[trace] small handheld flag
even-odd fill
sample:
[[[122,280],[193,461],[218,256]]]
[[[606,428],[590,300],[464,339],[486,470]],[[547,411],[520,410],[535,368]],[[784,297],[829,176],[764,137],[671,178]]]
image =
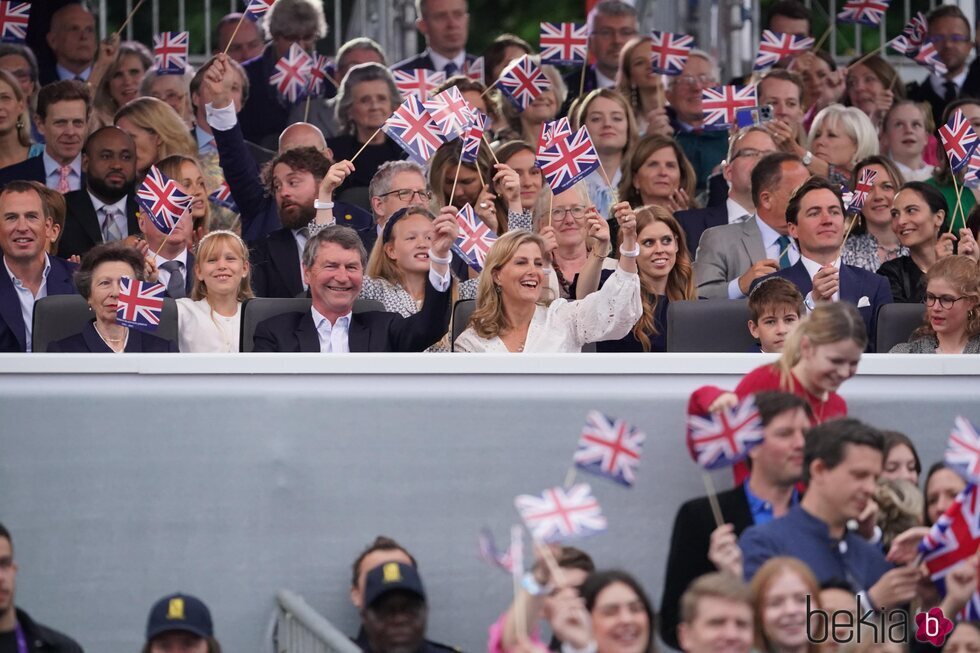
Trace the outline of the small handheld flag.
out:
[[[592,141],[584,125],[573,135],[557,138],[537,155],[537,164],[555,195],[565,191],[600,167],[600,162]]]
[[[308,96],[315,97],[321,96],[330,77],[330,60],[327,56],[317,53],[313,53],[312,57],[309,80]]]
[[[542,124],[541,133],[538,140],[537,154],[551,145],[557,138],[570,136],[573,133],[569,121],[567,117],[561,117],[554,121],[550,122],[545,122]]]
[[[276,88],[277,93],[289,103],[296,103],[305,96],[309,83],[313,61],[312,57],[297,44],[293,43],[286,54],[275,63],[275,72],[269,77],[269,83]]]
[[[165,234],[169,234],[184,215],[190,208],[193,198],[179,189],[174,181],[166,176],[154,165],[150,169],[137,191],[137,202],[146,213],[151,221],[158,230]]]
[[[497,546],[493,534],[488,528],[481,529],[479,537],[479,547],[481,559],[511,574],[515,573],[519,570],[523,574],[523,540],[519,525],[511,528],[512,536],[510,546],[502,552]],[[516,527],[517,533],[515,538],[514,531]]]
[[[276,0],[251,0],[245,13],[245,17],[253,21],[253,22],[257,21],[271,9],[271,7],[275,4]]]
[[[521,495],[515,498],[515,505],[522,519],[536,541],[549,542],[578,537],[583,537],[607,530],[607,522],[588,484],[582,483],[573,486],[567,490],[561,487],[556,487],[545,490],[541,496],[531,495]]]
[[[862,209],[867,197],[877,178],[877,172],[869,167],[865,167],[847,204],[846,208],[848,213],[859,213]]]
[[[520,111],[524,111],[531,102],[545,91],[551,89],[551,83],[538,64],[529,55],[523,55],[507,66],[495,83],[507,99]]]
[[[189,32],[164,32],[154,36],[154,64],[157,74],[175,74],[182,75],[186,71],[189,45]]]
[[[446,80],[445,73],[423,69],[416,69],[412,70],[396,70],[392,72],[396,85],[403,97],[408,97],[412,96],[424,101],[428,100],[435,90],[439,86]]]
[[[763,431],[762,420],[753,400],[750,396],[732,409],[704,417],[697,415],[688,415],[687,442],[690,453],[695,462],[704,469],[711,470],[733,465],[746,457],[749,451],[763,440]]]
[[[0,41],[14,43],[25,43],[31,7],[31,2],[18,2],[6,0],[0,0]]]
[[[462,161],[465,163],[475,163],[478,157],[480,148],[486,131],[489,127],[490,122],[489,117],[484,114],[478,109],[474,107],[470,107],[470,118],[468,127],[464,133],[463,146],[461,154]]]
[[[650,32],[651,37],[652,65],[653,72],[673,76],[677,76],[681,74],[686,64],[690,52],[693,48],[694,40],[692,36],[654,30]]]
[[[116,322],[121,325],[141,330],[152,331],[159,327],[167,288],[161,283],[144,282],[127,277],[121,277],[119,294],[117,301]]]
[[[405,150],[411,159],[422,165],[426,165],[428,161],[443,142],[439,129],[432,120],[430,114],[421,101],[415,97],[408,97],[388,119],[381,129]]]
[[[881,22],[890,3],[890,0],[847,0],[844,5],[843,9],[837,16],[837,21],[839,22],[859,24],[872,27],[877,27]]]
[[[978,143],[978,138],[969,121],[965,116],[961,109],[957,109],[947,124],[940,126],[939,133],[944,149],[949,158],[951,170],[956,173],[966,166]]]
[[[946,65],[941,61],[938,51],[933,43],[924,43],[912,57],[915,62],[927,68],[934,74],[938,76],[944,76],[948,71]]]
[[[237,213],[240,212],[231,194],[229,185],[227,181],[223,180],[220,186],[213,192],[209,195],[209,199],[214,203]]]
[[[470,62],[465,63],[463,67],[463,74],[467,77],[482,84],[485,84],[485,62],[484,57],[481,56]]]
[[[453,86],[446,89],[429,100],[423,103],[440,132],[445,140],[453,140],[464,132],[469,125],[470,115],[470,105],[463,97],[458,87]]]
[[[785,59],[790,58],[811,49],[815,42],[813,38],[799,35],[778,33],[770,30],[764,30],[762,34],[758,53],[753,66],[753,71],[762,71],[770,68]]]
[[[635,481],[635,475],[646,434],[621,419],[610,418],[597,411],[593,410],[588,413],[586,423],[582,431],[573,460],[574,464],[580,469],[603,476],[628,487],[632,486]]]
[[[459,235],[452,247],[453,251],[465,261],[467,265],[477,271],[482,271],[488,251],[496,240],[497,236],[476,214],[472,206],[467,203],[457,213],[456,220],[459,227]]]
[[[581,63],[585,63],[586,59],[588,40],[588,30],[587,25],[567,22],[560,23],[542,22],[540,26],[540,46],[542,62],[555,65],[569,65]]]
[[[702,94],[702,107],[704,112],[703,129],[708,130],[726,130],[736,123],[738,109],[755,107],[757,103],[756,85],[742,86],[729,85],[703,89]]]
[[[948,441],[944,459],[947,466],[955,471],[968,482],[980,482],[980,436],[969,420],[961,416],[957,416]]]

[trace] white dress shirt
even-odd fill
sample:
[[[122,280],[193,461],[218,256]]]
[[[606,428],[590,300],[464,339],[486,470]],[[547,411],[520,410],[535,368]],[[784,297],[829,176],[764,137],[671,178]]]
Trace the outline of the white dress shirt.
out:
[[[61,177],[60,171],[61,165],[48,154],[46,147],[41,154],[45,172],[45,186],[57,191]],[[75,157],[75,158],[69,165],[70,169],[68,177],[69,190],[74,191],[81,189],[81,153]]]
[[[779,246],[778,240],[782,235],[767,224],[756,214],[755,219],[762,236],[766,258],[778,261],[783,249]],[[738,276],[728,283],[728,297],[731,299],[739,299],[747,297],[742,293],[738,283]],[[796,242],[791,239],[787,254],[790,260],[791,264],[795,264],[800,258],[799,252]]]
[[[932,74],[929,75],[929,81],[936,94],[941,98],[945,97],[946,90],[945,86],[947,81],[952,81],[956,88],[958,95],[961,90],[967,76],[969,68],[966,65],[961,73],[950,79]]]
[[[466,55],[465,50],[461,50],[454,58],[449,59],[437,53],[428,47],[427,52],[433,65],[433,69],[438,72],[442,72],[446,66],[450,61],[457,66],[457,70],[455,74],[463,74],[463,69],[466,62]]]
[[[213,311],[206,299],[195,301],[189,298],[181,298],[176,300],[178,312],[178,343],[180,352],[203,353],[235,353],[239,351],[241,312],[242,303],[239,303],[236,315],[229,317],[223,316]]]
[[[4,257],[4,265],[6,272],[12,283],[21,306],[25,332],[26,352],[32,352],[32,338],[33,312],[36,301],[47,296],[47,279],[51,268],[49,256],[45,255],[45,266],[43,270],[41,282],[36,296],[17,278],[7,265]]]
[[[892,162],[902,174],[903,178],[907,181],[928,181],[933,175],[936,167],[926,164],[920,168],[915,170],[892,158]]]
[[[77,74],[63,67],[59,63],[56,66],[56,73],[58,76],[59,80],[73,80],[79,78],[84,81],[88,81],[89,78],[92,71],[92,66],[90,66],[81,72]]]
[[[818,272],[825,266],[802,255],[800,258],[804,266],[810,277],[811,281]],[[814,303],[811,290],[805,297],[805,303],[808,308]],[[841,263],[839,256],[831,265],[839,271]],[[832,296],[830,301],[839,301],[840,297],[839,289]]]
[[[89,195],[99,221],[100,231],[105,232],[103,222],[104,216],[102,211],[103,207],[110,207],[115,209],[115,222],[124,239],[128,234],[128,220],[126,212],[127,197],[124,197],[112,204],[107,204],[90,192]]]
[[[161,267],[163,263],[173,260],[181,263],[181,270],[184,276],[185,282],[188,276],[188,268],[187,261],[188,251],[185,247],[177,256],[172,259],[163,258],[158,252],[154,257],[154,261],[158,268],[158,282],[167,287],[170,279],[171,273]]]
[[[747,210],[729,196],[726,200],[726,205],[729,224],[738,223],[745,221],[753,215],[752,211]]]
[[[595,66],[594,69],[596,76],[597,88],[602,89],[606,89],[615,88],[615,79],[612,79],[606,76],[599,70],[598,66]]]

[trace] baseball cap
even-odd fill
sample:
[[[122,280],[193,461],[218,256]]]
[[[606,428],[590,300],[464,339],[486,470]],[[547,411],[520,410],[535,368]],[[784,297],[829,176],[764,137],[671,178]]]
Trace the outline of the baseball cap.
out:
[[[365,580],[364,605],[370,606],[387,593],[398,590],[406,591],[415,594],[424,601],[426,597],[421,580],[415,567],[398,562],[388,562],[372,569],[367,574]]]
[[[193,596],[180,593],[176,593],[165,597],[156,602],[150,612],[147,623],[146,640],[149,641],[161,634],[173,631],[185,631],[204,638],[213,637],[213,626],[210,612],[206,605],[199,599]]]

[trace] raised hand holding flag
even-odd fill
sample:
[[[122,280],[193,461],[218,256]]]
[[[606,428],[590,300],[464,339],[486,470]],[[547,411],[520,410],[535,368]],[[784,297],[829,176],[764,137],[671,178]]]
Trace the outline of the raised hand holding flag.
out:
[[[119,281],[120,287],[117,300],[116,321],[120,325],[145,331],[153,331],[159,326],[166,295],[166,288],[162,283],[144,282],[127,277],[121,277]]]
[[[554,138],[553,143],[537,154],[537,164],[554,194],[560,194],[600,167],[599,158],[586,128],[582,126],[574,135]]]
[[[646,434],[621,419],[611,419],[598,411],[593,410],[588,413],[573,459],[574,464],[580,469],[603,476],[628,487],[632,487]]]
[[[453,86],[446,89],[423,104],[446,141],[452,140],[464,133],[469,125],[471,107],[463,97],[458,87]]]
[[[965,116],[961,109],[957,109],[947,124],[940,126],[939,133],[944,149],[949,158],[951,170],[957,174],[968,162],[978,144],[978,138],[969,121]]]
[[[848,213],[859,213],[862,209],[867,197],[877,178],[877,172],[870,167],[865,167],[847,204],[846,208]]]
[[[494,84],[515,107],[518,111],[523,112],[531,102],[545,91],[551,88],[551,83],[538,64],[528,55],[523,55],[506,67]]]
[[[467,202],[457,213],[456,219],[459,230],[459,235],[451,248],[470,267],[478,272],[482,271],[487,254],[497,237],[495,233],[477,216],[472,206]]]
[[[704,469],[712,470],[733,465],[746,457],[751,449],[762,441],[763,437],[762,419],[753,399],[749,397],[734,407],[708,416],[688,415],[687,442],[690,454],[696,463]]]
[[[541,542],[551,542],[591,535],[606,530],[607,522],[588,484],[582,483],[569,488],[555,487],[545,490],[542,495],[521,495],[515,498],[515,505],[522,519],[536,541]]]

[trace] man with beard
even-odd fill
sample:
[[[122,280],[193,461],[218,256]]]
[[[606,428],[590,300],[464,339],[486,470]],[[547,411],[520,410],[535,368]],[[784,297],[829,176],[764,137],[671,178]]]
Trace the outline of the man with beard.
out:
[[[59,255],[65,258],[84,254],[97,244],[125,239],[139,233],[134,192],[136,169],[135,144],[130,136],[116,126],[106,126],[90,135],[83,148],[82,169],[86,182],[83,189],[65,194],[67,212],[64,230],[59,245]]]
[[[14,560],[12,539],[8,530],[0,523],[0,653],[82,653],[81,647],[73,640],[62,634],[36,622],[24,611],[15,607],[16,579],[18,567]]]

